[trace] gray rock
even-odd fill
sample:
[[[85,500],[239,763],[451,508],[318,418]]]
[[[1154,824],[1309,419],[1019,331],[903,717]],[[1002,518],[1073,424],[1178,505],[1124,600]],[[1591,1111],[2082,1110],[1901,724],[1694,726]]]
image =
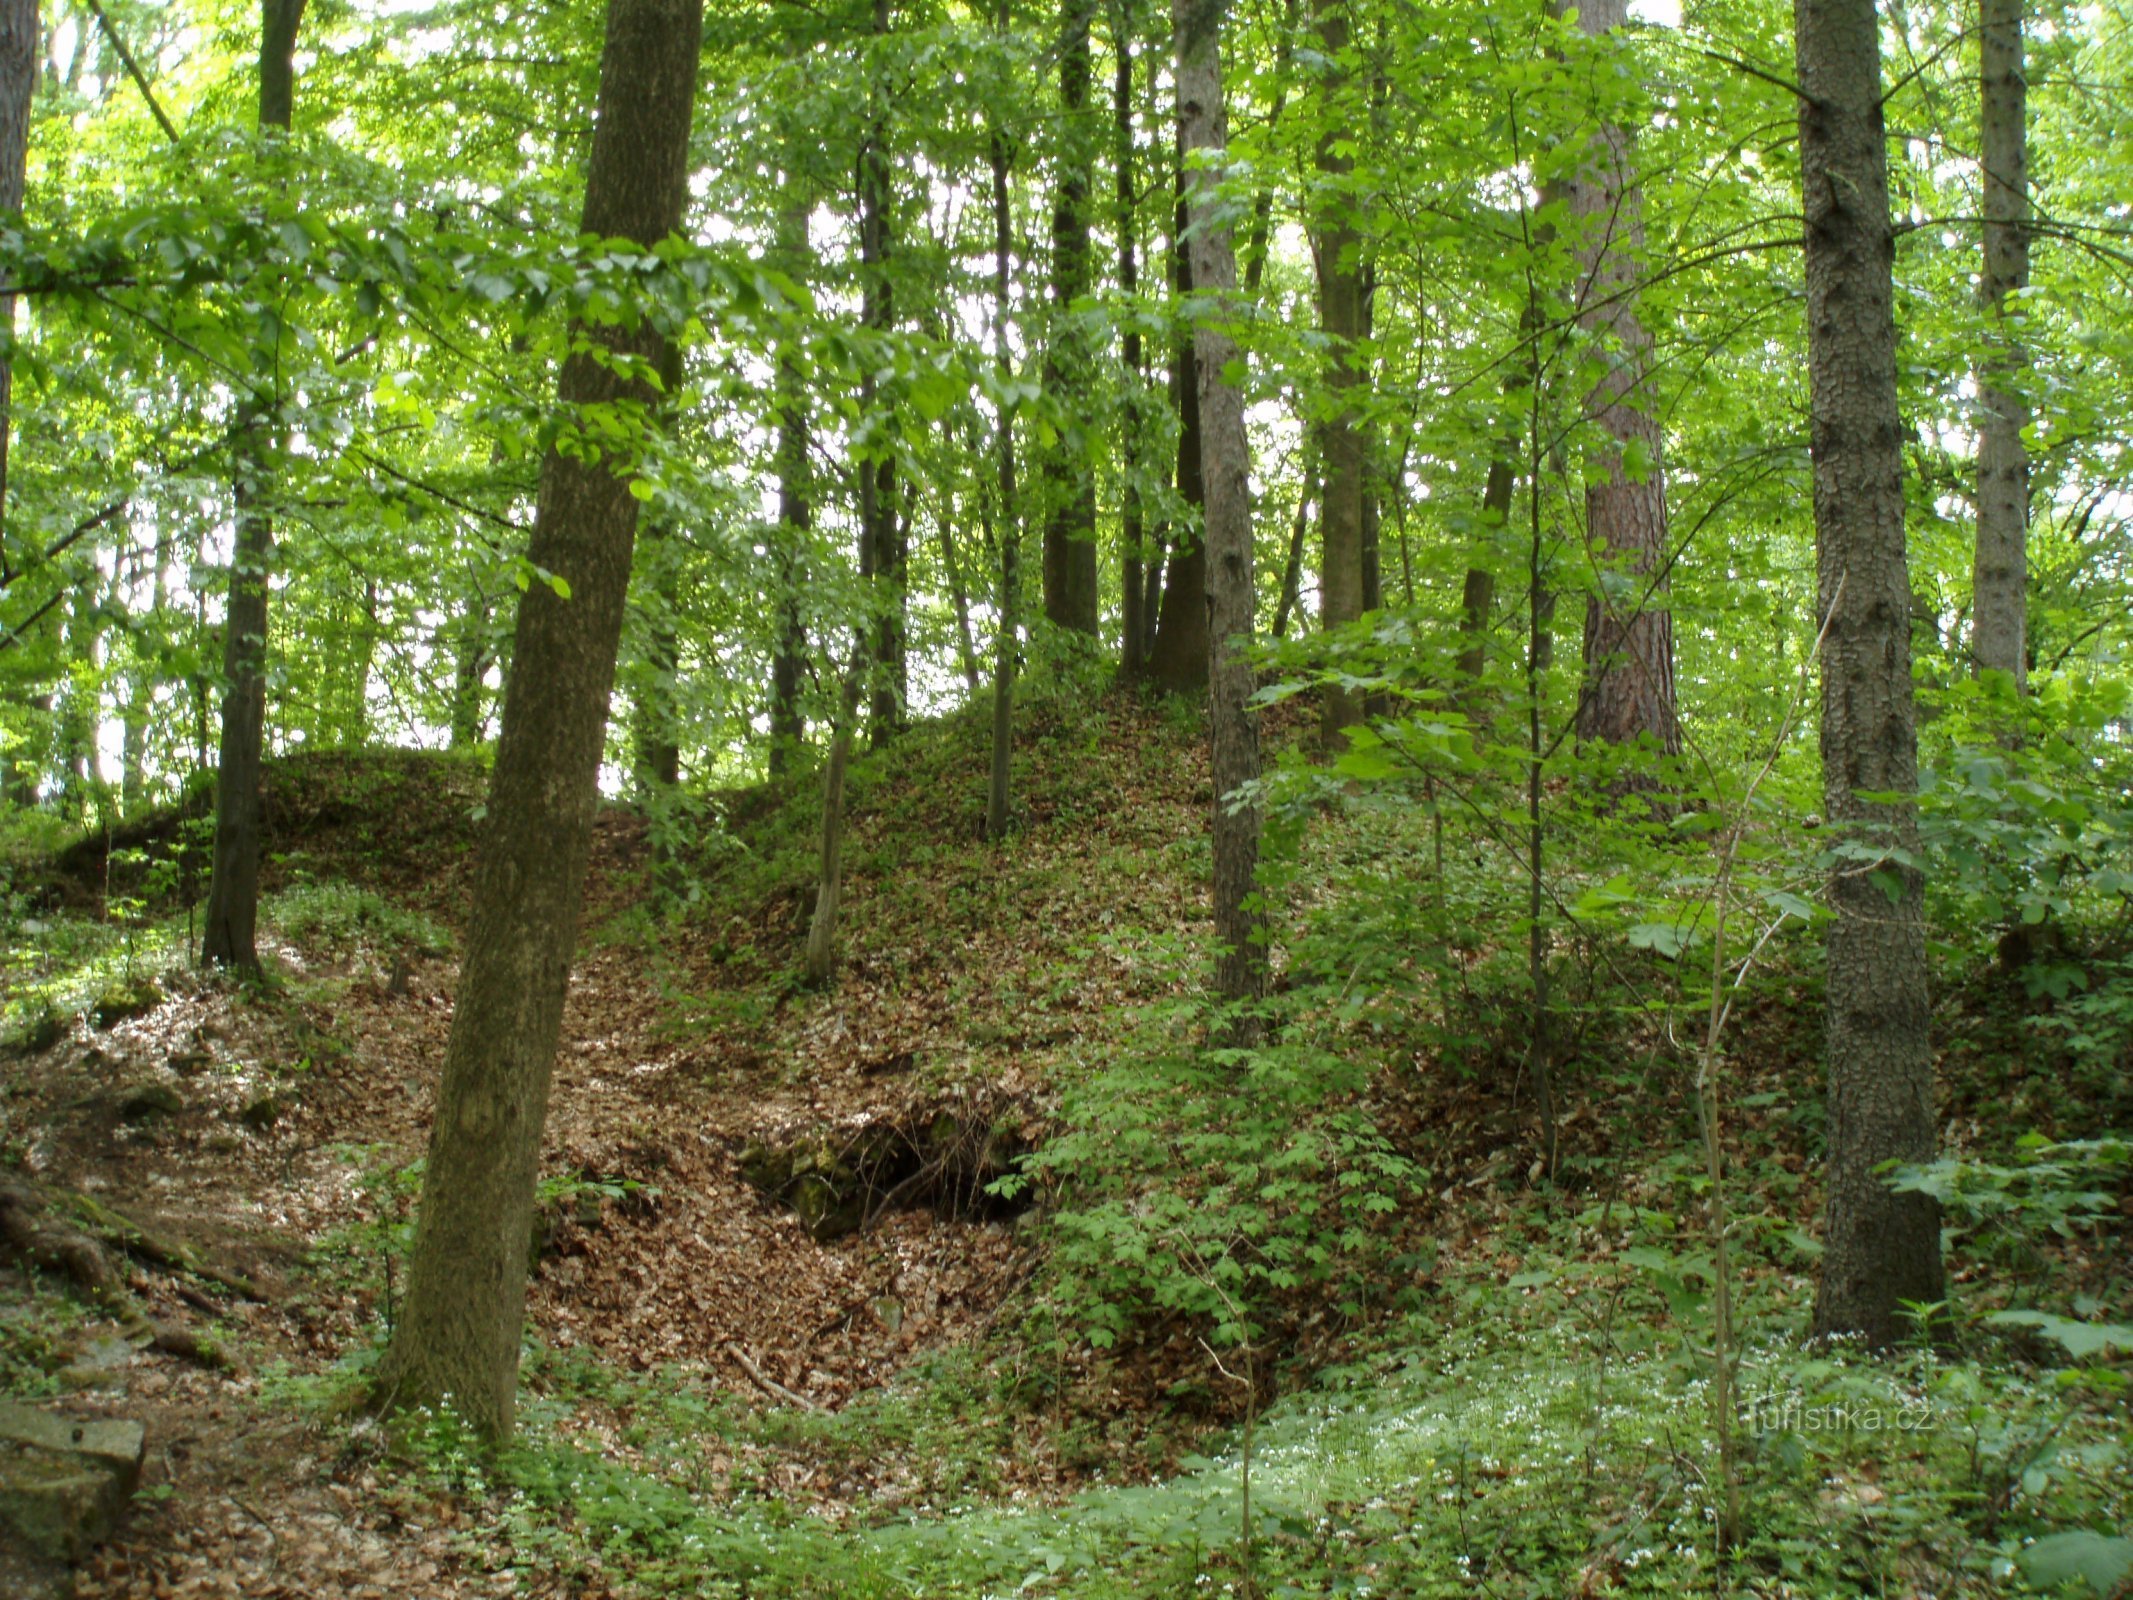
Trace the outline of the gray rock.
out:
[[[140,1423],[121,1420],[78,1422],[25,1406],[0,1402],[0,1548],[27,1566],[37,1561],[75,1563],[110,1535],[138,1484],[145,1453],[145,1432]]]

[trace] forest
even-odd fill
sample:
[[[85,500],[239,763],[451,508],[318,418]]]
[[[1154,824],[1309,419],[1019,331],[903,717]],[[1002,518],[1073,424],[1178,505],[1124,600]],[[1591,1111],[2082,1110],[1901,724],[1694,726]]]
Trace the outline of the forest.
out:
[[[1170,0],[0,0],[0,1594],[48,1597],[1068,1597],[2133,1596],[2133,7],[2110,0]]]

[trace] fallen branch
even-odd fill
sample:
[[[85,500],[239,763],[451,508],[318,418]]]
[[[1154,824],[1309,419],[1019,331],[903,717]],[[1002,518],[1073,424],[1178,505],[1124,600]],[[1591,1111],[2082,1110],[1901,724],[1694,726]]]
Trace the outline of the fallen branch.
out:
[[[772,1379],[735,1343],[729,1342],[725,1348],[752,1380],[767,1393],[808,1411],[821,1414],[827,1409],[822,1405]]]

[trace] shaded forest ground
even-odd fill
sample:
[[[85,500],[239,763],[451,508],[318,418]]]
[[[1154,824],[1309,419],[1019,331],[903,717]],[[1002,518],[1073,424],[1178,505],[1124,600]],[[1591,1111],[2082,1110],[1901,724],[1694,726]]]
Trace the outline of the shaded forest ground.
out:
[[[832,995],[793,984],[813,883],[813,785],[727,796],[682,870],[683,907],[657,909],[645,820],[619,807],[602,816],[547,1145],[529,1324],[528,1433],[571,1473],[544,1492],[540,1467],[494,1480],[444,1423],[397,1449],[332,1403],[389,1327],[452,990],[481,767],[422,755],[312,756],[276,768],[269,800],[271,979],[258,987],[194,973],[186,959],[177,816],[19,868],[0,1156],[52,1194],[84,1196],[253,1287],[137,1265],[133,1286],[158,1324],[195,1331],[228,1365],[152,1351],[47,1275],[0,1271],[0,1383],[149,1425],[149,1487],[125,1529],[81,1574],[82,1595],[369,1595],[654,1592],[756,1560],[761,1593],[920,1589],[878,1545],[830,1554],[825,1529],[899,1527],[945,1508],[1063,1504],[1099,1485],[1200,1483],[1243,1415],[1332,1371],[1376,1394],[1485,1393],[1473,1378],[1414,1378],[1505,1340],[1560,1375],[1564,1333],[1599,1334],[1622,1373],[1655,1356],[1670,1315],[1693,1330],[1696,1266],[1687,1247],[1641,1271],[1615,1257],[1694,1233],[1694,1105],[1647,1023],[1621,1017],[1584,1039],[1565,1093],[1568,1191],[1552,1201],[1533,1183],[1534,1109],[1518,1069],[1520,997],[1472,994],[1460,1045],[1385,1042],[1369,1114],[1420,1177],[1379,1231],[1367,1295],[1301,1289],[1276,1304],[1248,1372],[1188,1316],[1145,1316],[1108,1352],[1075,1338],[1046,1299],[1045,1213],[981,1201],[970,1169],[875,1184],[858,1229],[824,1241],[744,1171],[768,1148],[849,1150],[874,1126],[922,1137],[948,1117],[1020,1149],[1048,1136],[1062,1084],[1131,1046],[1129,1017],[1186,987],[1194,969],[1161,953],[1203,934],[1208,777],[1192,719],[1117,697],[1095,706],[1040,700],[1024,741],[1022,830],[1004,851],[982,842],[982,725],[969,716],[923,727],[855,773],[845,967]],[[1819,1022],[1810,972],[1761,989],[1739,1025],[1731,1131],[1759,1315],[1800,1318],[1811,1289]],[[2111,1110],[2073,1104],[2013,985],[1986,972],[1951,1002],[1943,1121],[1958,1142],[1997,1155],[2017,1131]],[[1808,1462],[1804,1539],[1885,1561],[1868,1592],[1957,1593],[1972,1576],[1916,1554],[1925,1528],[1881,1529],[1885,1466]],[[1587,1493],[1581,1593],[1632,1592],[1663,1501],[1694,1518],[1700,1455],[1687,1442],[1656,1453],[1650,1495]],[[1467,1496],[1525,1490],[1524,1475],[1462,1459],[1452,1517],[1426,1550],[1346,1532],[1355,1573],[1429,1564],[1452,1588],[1543,1566],[1467,1528]],[[2111,1223],[2042,1242],[2049,1272],[2098,1306],[2123,1305],[2128,1197]],[[1037,1576],[1061,1592],[1091,1592],[1084,1556],[1018,1526],[1004,1553],[929,1547],[909,1561]],[[1329,819],[1297,892],[1379,843]],[[2061,1478],[2092,1517],[2122,1516],[2127,1496],[2098,1490],[2123,1455]],[[1121,1593],[1168,1582],[1151,1535],[1112,1561]],[[1191,1525],[1188,1566],[1235,1581],[1218,1526]],[[1291,1529],[1297,1573],[1332,1571],[1331,1533]],[[2040,1407],[2052,1384],[2040,1365],[2011,1378]],[[2102,1448],[2085,1409],[2053,1432]],[[1770,1593],[1832,1592],[1793,1581],[1773,1554]],[[1231,1505],[1195,1489],[1190,1516]]]

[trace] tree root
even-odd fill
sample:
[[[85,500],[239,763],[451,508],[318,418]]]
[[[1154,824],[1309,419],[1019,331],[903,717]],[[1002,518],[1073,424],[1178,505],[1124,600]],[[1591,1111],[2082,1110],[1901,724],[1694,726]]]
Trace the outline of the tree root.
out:
[[[118,1320],[125,1337],[214,1371],[233,1371],[232,1359],[219,1345],[190,1329],[159,1323],[149,1316],[132,1293],[111,1251],[196,1276],[257,1301],[266,1297],[247,1279],[212,1268],[185,1245],[162,1239],[99,1202],[78,1193],[56,1194],[15,1178],[0,1178],[0,1254],[64,1278]],[[92,1228],[81,1227],[62,1215],[69,1208],[87,1219]],[[207,1297],[184,1291],[180,1291],[190,1304],[200,1305]]]

